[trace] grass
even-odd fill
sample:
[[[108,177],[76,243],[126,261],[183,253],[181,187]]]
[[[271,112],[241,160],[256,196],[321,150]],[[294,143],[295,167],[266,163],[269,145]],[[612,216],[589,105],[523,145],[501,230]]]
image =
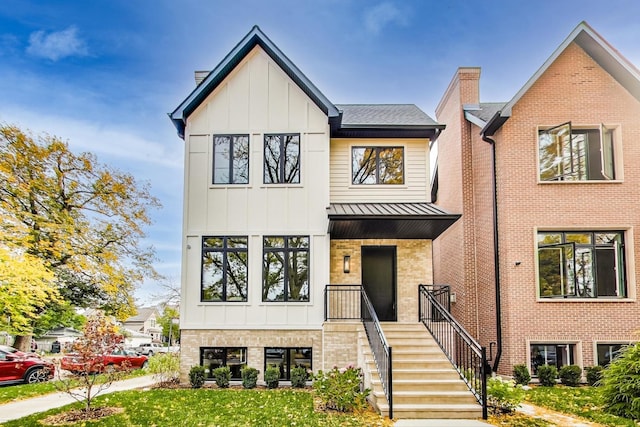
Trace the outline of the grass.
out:
[[[19,400],[35,397],[60,391],[55,384],[56,380],[46,382],[31,384],[23,384],[0,386],[0,404],[9,402]],[[122,379],[124,379],[147,375],[149,371],[138,369],[126,373]]]
[[[94,402],[98,406],[124,407],[124,412],[107,417],[95,422],[90,422],[91,426],[205,426],[256,426],[260,425],[281,426],[390,426],[389,421],[372,412],[357,414],[346,414],[315,411],[313,394],[307,390],[280,389],[270,390],[217,389],[154,389],[146,391],[137,390],[115,393],[97,397]],[[3,427],[42,426],[40,420],[80,405],[75,404],[4,423]]]
[[[570,415],[578,416],[593,422],[599,423],[608,426],[636,426],[636,423],[632,420],[609,414],[603,411],[603,403],[600,394],[599,388],[586,386],[576,387],[568,387],[560,385],[552,387],[533,387],[526,392],[526,402]]]

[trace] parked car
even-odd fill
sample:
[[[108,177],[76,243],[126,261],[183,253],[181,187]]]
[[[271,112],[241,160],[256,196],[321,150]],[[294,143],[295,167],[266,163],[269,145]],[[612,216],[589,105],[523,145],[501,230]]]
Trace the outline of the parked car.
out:
[[[10,346],[0,345],[0,384],[21,383],[34,383],[46,381],[54,377],[55,367],[53,363],[42,358],[38,355],[34,353],[24,353]]]
[[[178,352],[180,347],[176,346],[172,346],[168,347],[160,343],[144,343],[137,347],[136,351],[141,354],[152,356],[159,353]]]
[[[131,350],[120,348],[116,348],[111,354],[97,355],[93,356],[87,360],[83,360],[79,354],[71,353],[64,356],[61,361],[60,367],[73,373],[99,373],[113,369],[133,369],[146,368],[148,365],[148,357]]]

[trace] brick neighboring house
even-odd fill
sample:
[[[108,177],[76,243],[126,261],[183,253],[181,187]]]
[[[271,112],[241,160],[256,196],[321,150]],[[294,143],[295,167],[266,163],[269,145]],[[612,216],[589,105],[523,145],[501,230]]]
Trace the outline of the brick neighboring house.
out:
[[[325,294],[333,283],[348,293],[362,283],[384,325],[406,324],[418,330],[408,332],[415,338],[429,335],[418,321],[418,284],[432,284],[432,241],[460,217],[430,204],[429,144],[444,127],[413,105],[336,105],[330,102],[257,26],[253,28],[211,72],[196,72],[196,88],[170,115],[185,145],[185,176],[181,305],[181,368],[184,380],[191,366],[201,365],[210,370],[224,364],[231,368],[233,379],[239,379],[241,365],[259,368],[261,380],[267,364],[280,366],[282,380],[289,380],[291,368],[297,365],[316,371],[353,363],[366,368],[368,347],[362,324],[354,318],[337,320],[325,311],[341,297],[336,293]],[[459,417],[469,408],[470,417],[480,416],[474,398],[471,405],[454,407],[452,414]],[[451,399],[452,381],[461,381],[454,371],[455,380],[443,379],[447,399]],[[386,410],[378,384],[373,391],[382,412]],[[360,293],[345,305],[360,311]],[[367,384],[374,383],[376,374],[365,372]],[[393,352],[402,356],[400,340]],[[401,380],[394,382],[394,390],[401,390]],[[416,351],[411,347],[404,356],[411,357]],[[408,397],[416,399],[416,392],[406,392]],[[436,411],[447,405],[435,403]]]
[[[493,368],[510,376],[514,364],[526,364],[534,373],[540,364],[588,366],[607,363],[620,346],[637,339],[640,322],[638,295],[640,248],[640,72],[585,22],[579,25],[510,101],[502,103],[481,103],[479,93],[480,68],[458,68],[436,111],[437,119],[448,126],[438,139],[437,181],[433,187],[438,207],[462,214],[462,218],[434,242],[434,282],[450,284],[456,296],[452,312],[482,344],[491,348]]]

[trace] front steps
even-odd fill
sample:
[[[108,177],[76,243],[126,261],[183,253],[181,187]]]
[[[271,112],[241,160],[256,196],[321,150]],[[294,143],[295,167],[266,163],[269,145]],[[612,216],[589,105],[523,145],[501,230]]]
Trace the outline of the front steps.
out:
[[[424,326],[419,323],[383,323],[382,328],[392,350],[393,364],[393,419],[476,419],[482,417],[482,408],[452,365]],[[366,336],[360,337],[360,345],[368,371],[364,376],[370,379],[371,401],[381,414],[388,416],[388,406]]]

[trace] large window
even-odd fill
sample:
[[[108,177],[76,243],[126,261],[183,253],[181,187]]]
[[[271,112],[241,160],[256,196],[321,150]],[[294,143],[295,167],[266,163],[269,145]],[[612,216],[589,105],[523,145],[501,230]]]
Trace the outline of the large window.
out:
[[[265,369],[270,366],[277,366],[280,370],[280,379],[285,380],[291,380],[291,369],[297,366],[305,368],[308,372],[312,372],[312,348],[308,347],[298,348],[277,348],[265,348]]]
[[[352,184],[404,184],[404,151],[402,147],[352,147]]]
[[[247,364],[247,348],[239,347],[205,347],[200,349],[200,363],[205,369],[207,378],[213,378],[213,370],[219,367],[226,366],[230,368],[232,380],[241,380],[241,368]]]
[[[263,274],[263,301],[309,301],[309,236],[265,236],[263,240],[264,255]]]
[[[273,134],[264,136],[264,184],[287,183],[300,183],[300,134]]]
[[[555,366],[558,370],[565,365],[570,365],[574,364],[575,352],[575,344],[531,344],[530,347],[531,367],[533,375],[537,375],[537,370],[539,366],[546,365]]]
[[[248,277],[248,255],[247,251],[248,241],[247,236],[235,237],[203,237],[202,254],[201,301],[247,301]]]
[[[597,364],[604,367],[608,366],[618,355],[621,351],[628,344],[614,343],[609,343],[605,344],[599,343],[597,346]]]
[[[247,184],[249,181],[249,135],[215,135],[213,141],[214,141],[213,168],[213,184]]]
[[[538,257],[540,297],[545,298],[561,297],[566,298],[626,298],[624,250],[623,233],[618,231],[560,232],[538,232]]]
[[[586,129],[573,129],[570,122],[548,129],[539,131],[539,176],[541,181],[574,181],[597,180],[610,180],[615,179],[614,149],[613,130],[602,125],[598,128]]]

